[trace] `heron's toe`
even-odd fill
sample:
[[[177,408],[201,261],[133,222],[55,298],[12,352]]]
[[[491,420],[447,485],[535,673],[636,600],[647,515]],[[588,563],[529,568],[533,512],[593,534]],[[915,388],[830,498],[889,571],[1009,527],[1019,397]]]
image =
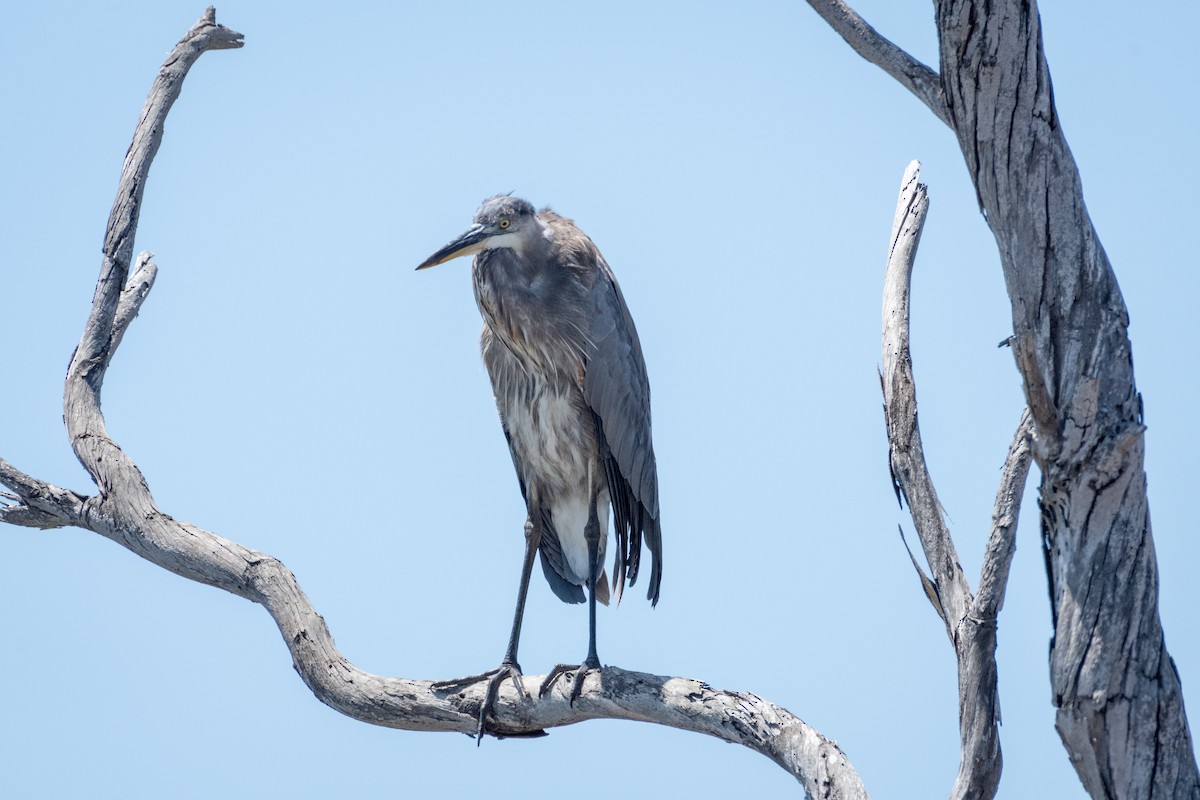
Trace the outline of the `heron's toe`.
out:
[[[581,693],[584,680],[590,672],[600,670],[601,666],[598,659],[588,659],[578,665],[558,664],[550,671],[539,687],[538,694],[539,698],[544,697],[558,678],[567,673],[573,673],[573,677],[569,697],[569,702],[572,706]]]

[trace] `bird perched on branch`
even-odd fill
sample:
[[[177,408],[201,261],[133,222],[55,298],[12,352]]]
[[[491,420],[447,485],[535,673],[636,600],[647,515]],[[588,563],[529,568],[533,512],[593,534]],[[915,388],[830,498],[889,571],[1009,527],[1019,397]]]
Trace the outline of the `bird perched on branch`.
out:
[[[525,526],[526,548],[509,646],[499,669],[438,685],[440,689],[488,680],[477,733],[482,738],[484,723],[503,680],[509,676],[524,695],[517,655],[525,601],[535,552],[553,592],[567,603],[589,603],[589,654],[579,666],[558,664],[539,688],[542,695],[562,673],[575,671],[570,700],[578,698],[586,672],[601,668],[596,649],[596,602],[610,601],[609,579],[603,567],[611,509],[615,535],[611,596],[619,600],[626,583],[633,585],[638,576],[643,542],[650,554],[648,600],[658,603],[661,578],[661,540],[656,463],[652,445],[649,383],[637,332],[613,272],[593,242],[571,220],[506,194],[486,199],[466,231],[425,260],[417,269],[429,268],[460,256],[474,255],[472,274],[475,297],[484,322],[480,345],[528,514]]]

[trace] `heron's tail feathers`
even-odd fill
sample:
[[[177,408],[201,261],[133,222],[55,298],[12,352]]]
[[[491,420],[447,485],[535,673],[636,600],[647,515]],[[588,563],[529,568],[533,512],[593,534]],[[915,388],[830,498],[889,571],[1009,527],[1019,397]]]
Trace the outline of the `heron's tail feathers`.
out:
[[[539,555],[545,576],[554,594],[565,603],[582,603],[587,600],[582,586],[572,580],[568,580],[564,575],[569,574],[560,543],[551,521],[549,512],[543,512],[543,528],[539,548]]]
[[[651,555],[651,568],[647,596],[653,607],[657,604],[659,598],[662,570],[662,549],[660,520],[646,512],[643,517],[644,528],[643,533],[645,544]]]

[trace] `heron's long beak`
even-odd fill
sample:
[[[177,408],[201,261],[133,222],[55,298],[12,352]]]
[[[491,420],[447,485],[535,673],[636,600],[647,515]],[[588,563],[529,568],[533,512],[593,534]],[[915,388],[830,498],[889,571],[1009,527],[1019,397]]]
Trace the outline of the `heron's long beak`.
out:
[[[478,253],[484,249],[484,243],[491,234],[490,228],[481,224],[475,224],[461,235],[440,249],[419,265],[416,269],[420,270],[441,264],[458,257]]]

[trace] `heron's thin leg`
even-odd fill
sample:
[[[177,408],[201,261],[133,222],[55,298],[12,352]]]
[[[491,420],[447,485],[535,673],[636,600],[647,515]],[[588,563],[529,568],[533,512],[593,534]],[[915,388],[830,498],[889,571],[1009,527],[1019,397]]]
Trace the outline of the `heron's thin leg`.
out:
[[[585,538],[588,548],[590,579],[588,583],[589,595],[589,640],[588,655],[583,663],[597,669],[600,665],[597,653],[596,634],[596,587],[600,570],[599,559],[599,544],[600,536],[598,516],[595,496],[590,502],[589,520],[585,529]],[[573,694],[578,696],[578,689]]]
[[[541,538],[542,522],[540,511],[535,511],[530,514],[525,526],[526,546],[513,623],[506,653],[503,664],[513,666],[520,670],[517,660],[517,655],[524,612],[531,575],[532,568]]]
[[[588,672],[602,668],[597,654],[596,617],[596,587],[600,570],[599,557],[600,536],[604,534],[600,529],[597,507],[597,494],[594,488],[589,486],[592,490],[589,506],[589,518],[584,530],[585,540],[588,548],[589,570],[589,577],[587,581],[589,610],[589,643],[587,656],[581,664],[577,665],[558,664],[550,671],[539,688],[539,697],[543,696],[558,677],[567,672],[575,671],[568,702],[572,705],[581,693],[583,681]],[[589,470],[589,484],[591,484],[591,474]]]
[[[480,707],[479,720],[476,733],[477,743],[481,742],[484,731],[486,718],[495,704],[501,683],[507,678],[511,678],[516,689],[523,697],[530,697],[521,680],[521,669],[517,661],[517,655],[524,611],[534,558],[540,544],[542,519],[539,511],[532,511],[526,522],[525,529],[526,546],[513,624],[507,649],[501,665],[494,670],[454,680],[437,682],[432,685],[435,690],[454,688],[487,680],[487,686],[484,700]],[[542,732],[534,732],[534,736],[545,734]]]

